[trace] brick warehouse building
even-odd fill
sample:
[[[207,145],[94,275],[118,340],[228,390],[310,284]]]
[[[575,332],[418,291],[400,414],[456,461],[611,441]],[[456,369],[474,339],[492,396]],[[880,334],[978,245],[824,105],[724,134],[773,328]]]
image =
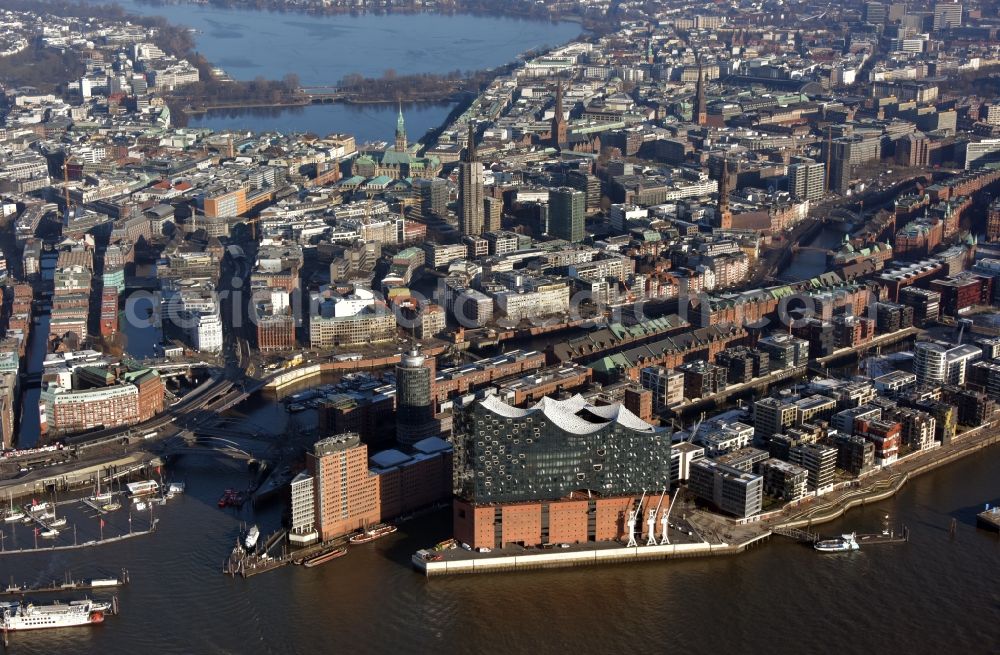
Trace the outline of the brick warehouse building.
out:
[[[619,403],[595,407],[578,395],[564,401],[545,398],[527,410],[513,407],[492,396],[465,407],[456,418],[454,537],[475,548],[495,548],[512,543],[530,546],[620,539],[625,535],[627,514],[644,491],[653,493],[670,487],[670,439],[667,431],[644,422]]]
[[[307,475],[312,478],[312,505],[301,509],[303,525],[293,525],[293,531],[300,533],[317,532],[319,540],[326,541],[433,504],[448,499],[451,493],[452,450],[450,444],[434,436],[413,445],[411,455],[392,449],[377,453],[369,459],[367,447],[356,433],[342,433],[317,441],[307,459]]]

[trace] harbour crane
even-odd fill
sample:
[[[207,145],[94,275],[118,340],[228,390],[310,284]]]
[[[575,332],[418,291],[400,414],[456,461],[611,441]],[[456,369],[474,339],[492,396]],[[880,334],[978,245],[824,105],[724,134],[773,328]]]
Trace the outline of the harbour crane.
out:
[[[666,488],[664,488],[657,505],[656,508],[650,511],[647,522],[647,546],[655,546],[657,543],[655,532],[656,517],[659,513],[666,492]]]
[[[670,500],[668,507],[661,518],[662,533],[661,538],[660,545],[669,545],[670,543],[668,533],[669,521],[669,517],[671,510],[679,496],[680,492],[680,487],[678,490]]]
[[[645,489],[636,508],[637,509],[629,511],[627,525],[629,536],[627,547],[637,547],[637,544],[635,531],[638,520],[645,497]]]

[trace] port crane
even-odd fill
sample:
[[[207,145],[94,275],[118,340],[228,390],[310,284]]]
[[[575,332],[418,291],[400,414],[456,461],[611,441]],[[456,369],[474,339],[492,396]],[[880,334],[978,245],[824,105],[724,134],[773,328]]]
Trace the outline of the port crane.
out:
[[[657,505],[655,509],[650,510],[647,522],[647,546],[657,545],[655,529],[656,518],[660,511],[666,490],[666,488],[664,488]]]
[[[627,547],[638,547],[635,531],[646,494],[644,490],[636,509],[629,511],[627,522],[629,537],[627,544]]]

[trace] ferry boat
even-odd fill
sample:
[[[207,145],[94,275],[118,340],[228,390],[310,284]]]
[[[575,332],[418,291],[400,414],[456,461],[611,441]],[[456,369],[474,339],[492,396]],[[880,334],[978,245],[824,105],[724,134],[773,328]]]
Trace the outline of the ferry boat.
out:
[[[842,535],[838,538],[827,540],[818,541],[814,545],[815,550],[822,552],[828,553],[845,552],[859,550],[860,547],[856,539],[856,533]]]
[[[148,480],[144,481],[129,483],[126,486],[129,492],[133,496],[141,496],[155,494],[159,489],[159,484],[154,480]]]
[[[384,524],[382,525],[374,526],[370,529],[367,529],[353,535],[349,538],[349,542],[354,545],[365,544],[397,531],[396,526]]]
[[[102,623],[110,605],[106,603],[96,603],[90,600],[65,602],[58,602],[48,605],[38,605],[16,602],[8,603],[0,609],[0,629],[6,631],[69,627]]]
[[[324,553],[311,558],[305,561],[303,565],[307,568],[311,568],[322,564],[345,555],[347,552],[347,547],[340,547],[334,550]]]
[[[259,538],[259,528],[254,524],[248,531],[244,539],[244,543],[245,547],[248,551],[252,551],[254,549]]]

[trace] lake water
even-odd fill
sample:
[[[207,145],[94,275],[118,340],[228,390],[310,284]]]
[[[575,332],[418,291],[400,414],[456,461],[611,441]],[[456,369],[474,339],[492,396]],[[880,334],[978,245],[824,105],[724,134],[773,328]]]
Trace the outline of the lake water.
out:
[[[391,69],[399,74],[432,73],[489,69],[508,63],[527,50],[566,43],[581,34],[580,24],[569,22],[554,23],[493,16],[420,14],[311,16],[303,14],[223,9],[189,4],[154,6],[128,0],[118,2],[129,13],[163,16],[173,23],[196,29],[197,50],[236,79],[278,79],[295,72],[304,86],[331,86],[350,73],[376,78]],[[357,108],[340,105],[323,105],[277,111],[216,112],[191,118],[188,125],[224,129],[315,133],[346,132],[355,134],[359,141],[392,140],[396,109],[390,106]],[[430,128],[440,125],[452,109],[448,103],[411,108],[405,113],[411,140],[417,140]]]

